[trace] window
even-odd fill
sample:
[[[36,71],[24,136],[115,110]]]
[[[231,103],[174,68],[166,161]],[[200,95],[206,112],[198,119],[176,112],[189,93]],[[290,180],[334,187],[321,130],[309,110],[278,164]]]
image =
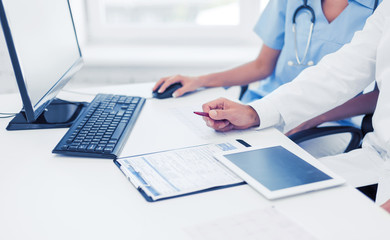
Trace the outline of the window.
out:
[[[182,44],[204,45],[207,44],[234,44],[255,42],[256,38],[252,33],[253,26],[258,18],[261,7],[260,0],[87,0],[88,18],[89,40],[95,42],[112,42],[135,43]],[[264,5],[265,0],[261,1]]]

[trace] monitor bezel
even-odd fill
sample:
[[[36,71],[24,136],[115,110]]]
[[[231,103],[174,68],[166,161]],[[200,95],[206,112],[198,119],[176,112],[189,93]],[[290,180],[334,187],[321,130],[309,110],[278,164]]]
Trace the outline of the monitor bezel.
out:
[[[22,100],[23,104],[22,112],[24,112],[27,121],[32,122],[36,121],[39,116],[44,112],[46,108],[55,98],[59,92],[84,65],[83,58],[80,46],[78,39],[73,16],[69,0],[66,0],[68,4],[68,7],[71,19],[79,54],[79,57],[70,67],[52,86],[40,99],[34,106],[32,103],[30,97],[28,93],[26,84],[20,64],[18,56],[12,35],[12,32],[9,25],[7,16],[6,11],[3,4],[3,0],[0,0],[0,18],[3,31],[7,46],[11,61],[14,71],[16,80]]]

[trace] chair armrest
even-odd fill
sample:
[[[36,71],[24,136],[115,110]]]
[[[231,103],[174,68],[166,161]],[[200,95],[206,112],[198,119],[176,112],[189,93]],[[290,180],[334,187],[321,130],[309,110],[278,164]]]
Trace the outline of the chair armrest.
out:
[[[373,114],[366,114],[363,119],[362,122],[361,128],[362,130],[363,136],[369,132],[372,132],[373,130],[372,120]]]
[[[242,85],[240,90],[239,99],[240,100],[241,100],[243,96],[248,89],[249,85]]]
[[[344,126],[332,126],[330,127],[318,127],[305,130],[296,133],[289,136],[289,138],[297,144],[308,140],[316,138],[330,135],[334,134],[347,133],[351,133],[351,139],[345,151],[346,152],[350,151],[359,147],[360,147],[361,141],[363,137],[362,133],[360,129],[354,127]]]

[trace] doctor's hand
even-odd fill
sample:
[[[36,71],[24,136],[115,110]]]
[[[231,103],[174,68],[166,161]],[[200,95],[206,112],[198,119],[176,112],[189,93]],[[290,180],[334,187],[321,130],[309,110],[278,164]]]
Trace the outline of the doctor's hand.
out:
[[[260,126],[260,119],[257,113],[251,106],[242,104],[223,98],[220,98],[202,105],[203,111],[209,113],[209,117],[202,117],[206,122],[207,126],[211,127],[217,131],[226,132],[235,129],[245,129],[256,126]]]
[[[158,81],[157,81],[152,90],[154,91],[159,88],[158,93],[161,93],[165,91],[169,86],[175,83],[181,83],[182,87],[175,91],[173,94],[174,97],[179,97],[188,92],[194,91],[199,88],[202,87],[201,80],[200,82],[199,77],[191,77],[179,75],[174,75],[176,76],[171,76],[162,78]],[[160,84],[161,86],[159,89]]]

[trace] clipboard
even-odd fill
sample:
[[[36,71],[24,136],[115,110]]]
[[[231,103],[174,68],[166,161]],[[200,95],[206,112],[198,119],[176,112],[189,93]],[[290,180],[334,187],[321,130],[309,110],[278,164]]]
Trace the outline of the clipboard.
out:
[[[114,162],[124,175],[148,202],[153,202],[216,190],[246,184],[243,180],[217,160],[213,155],[236,149],[242,149],[250,145],[240,139],[233,142],[227,142],[215,144],[208,144],[146,154],[115,159]]]

